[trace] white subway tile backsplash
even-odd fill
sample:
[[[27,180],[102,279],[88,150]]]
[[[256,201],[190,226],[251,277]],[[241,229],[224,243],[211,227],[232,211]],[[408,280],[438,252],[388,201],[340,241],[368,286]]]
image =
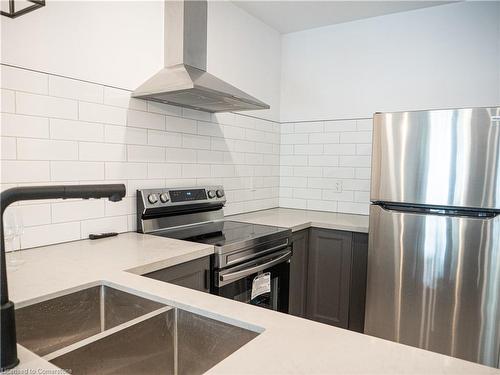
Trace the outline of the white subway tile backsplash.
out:
[[[142,103],[147,103],[147,110],[150,112],[166,115],[177,116],[181,116],[182,114],[182,108],[162,103],[149,101],[148,102],[141,100]]]
[[[325,124],[325,131],[328,132],[344,132],[355,131],[357,130],[356,125],[356,120],[338,120],[334,121],[326,121]]]
[[[323,174],[323,168],[319,167],[294,167],[293,171],[294,175],[294,176],[311,177],[321,177]]]
[[[353,168],[337,167],[325,167],[327,168],[323,168],[323,177],[344,178],[354,178],[355,176],[355,169]]]
[[[177,133],[169,132],[154,130],[149,129],[147,135],[147,142],[149,145],[156,146],[179,147],[183,146],[182,145],[182,134]]]
[[[104,163],[100,162],[69,161],[68,161],[50,161],[50,173],[52,181],[77,181],[100,180],[104,180]]]
[[[362,132],[347,132],[341,133],[340,139],[340,143],[371,143],[372,139],[372,134],[373,133],[364,131]]]
[[[105,142],[111,143],[132,144],[140,144],[144,145],[148,143],[148,134],[149,130],[130,127],[119,126],[109,125],[105,125],[104,132],[104,136]]]
[[[23,235],[21,237],[21,248],[27,248],[41,246],[56,243],[72,241],[80,239],[80,222],[66,222],[68,223],[53,224],[29,227],[25,228]]]
[[[128,161],[133,161],[156,162],[160,162],[165,161],[165,149],[162,147],[147,146],[129,145],[127,148]]]
[[[19,69],[11,66],[1,65],[0,70],[1,81],[0,84],[2,88],[11,90],[27,92],[39,94],[48,94],[48,75],[46,74],[24,69]]]
[[[87,219],[96,218],[104,216],[104,200],[75,200],[77,201],[72,201],[57,203],[53,203],[51,206],[52,223],[57,223],[73,221],[78,221]]]
[[[163,115],[149,112],[133,110],[128,111],[127,125],[133,127],[153,129],[160,130],[165,130],[165,116]]]
[[[297,188],[304,188],[308,186],[308,181],[307,177],[299,177],[293,176],[295,177],[287,176],[282,176],[280,179],[280,186],[286,187]]]
[[[28,93],[17,91],[16,94],[16,113],[21,114],[46,117],[72,119],[77,119],[78,115],[78,102],[72,100]]]
[[[93,103],[83,102],[79,102],[79,119],[85,121],[103,123],[107,124],[122,125],[127,125],[127,109],[118,107]]]
[[[279,203],[281,124],[233,113],[210,114],[131,98],[129,91],[57,76],[34,73],[13,67],[10,89],[2,89],[1,135],[2,139],[2,189],[18,185],[101,183],[124,183],[127,187],[127,197],[120,204],[103,201],[59,201],[29,202],[19,206],[31,208],[25,213],[37,217],[26,221],[27,231],[21,243],[21,247],[37,246],[87,237],[90,232],[135,230],[135,195],[137,189],[168,186],[177,187],[206,184],[223,184],[228,196],[226,214],[276,207]],[[309,155],[297,155],[299,164],[290,166],[290,176],[294,173],[293,167],[307,167]],[[291,177],[296,180],[291,189],[306,188],[308,177]],[[309,145],[309,133],[301,133],[298,145]],[[306,199],[295,199],[305,207]],[[321,143],[311,147],[321,148]]]
[[[234,145],[233,151],[242,152],[255,152],[255,142],[248,141],[244,140],[235,140],[233,145]]]
[[[309,143],[318,144],[327,144],[331,143],[335,144],[339,143],[340,135],[341,134],[335,133],[314,133],[309,135]]]
[[[168,163],[148,163],[147,167],[148,175],[148,179],[157,179],[161,178],[163,179],[167,179],[182,178],[182,170],[181,165],[177,164]]]
[[[54,139],[65,140],[87,141],[102,142],[104,139],[104,126],[100,124],[73,120],[50,119],[50,138]]]
[[[354,214],[367,215],[369,214],[369,204],[367,203],[360,203],[343,201],[339,201],[338,204],[338,211],[341,212]]]
[[[292,208],[299,209],[307,209],[307,200],[303,199],[288,198],[280,197],[279,200],[279,206],[282,207]]]
[[[122,216],[108,217],[103,218],[81,221],[81,239],[88,238],[89,234],[95,234],[107,232],[115,232],[122,233],[128,231],[128,219],[126,215]]]
[[[49,138],[49,119],[39,117],[19,115],[7,113],[1,113],[1,133],[5,136],[22,137],[45,138]]]
[[[197,159],[197,152],[196,150],[177,148],[166,148],[166,162],[192,163],[196,163]]]
[[[294,130],[295,133],[309,133],[324,132],[324,123],[322,122],[303,122],[299,123],[295,123]]]
[[[340,156],[339,159],[339,166],[348,167],[370,167],[371,161],[371,157],[369,156]]]
[[[294,151],[295,155],[319,155],[323,154],[324,150],[324,148],[323,144],[315,144],[311,145],[295,145],[294,147]]]
[[[48,81],[49,87],[48,92],[50,96],[60,97],[85,101],[101,103],[103,102],[104,89],[103,86],[78,80],[62,77],[50,75]]]
[[[337,190],[325,189],[326,190],[322,190],[322,199],[324,200],[345,201],[352,202],[354,199],[354,192],[350,191],[346,191],[338,192]]]
[[[326,155],[309,155],[308,158],[308,162],[309,166],[326,166],[324,167],[338,166],[339,162],[339,158],[338,156]]]
[[[370,189],[370,180],[356,179],[346,179],[342,180],[343,184],[343,188],[347,190],[360,191],[369,191]]]
[[[292,123],[282,123],[281,126],[281,134],[285,134],[294,133],[294,124]]]
[[[210,165],[190,164],[183,164],[182,167],[182,177],[185,178],[199,178],[210,177],[211,175],[211,169]]]
[[[328,155],[355,155],[356,153],[356,145],[354,144],[325,144],[324,147],[324,153]]]
[[[205,164],[219,164],[224,163],[224,153],[220,151],[204,150],[197,150],[196,153],[196,159],[198,163]]]
[[[213,122],[198,121],[197,124],[197,131],[198,135],[201,135],[217,137],[223,137],[223,129],[221,125]]]
[[[202,111],[199,111],[187,108],[182,108],[182,117],[187,118],[188,118],[200,121],[211,121],[211,113],[206,112]]]
[[[6,209],[6,211],[15,210],[17,214],[21,216],[23,225],[24,227],[28,227],[40,225],[51,224],[51,206],[49,203],[37,204],[33,204],[31,200],[30,203],[25,205],[11,206]]]
[[[93,142],[80,142],[79,147],[79,160],[90,161],[127,161],[127,146],[120,144],[95,143]]]
[[[357,125],[357,130],[360,131],[372,131],[373,127],[373,121],[370,117],[370,119],[360,119],[356,121]]]
[[[105,162],[105,173],[106,179],[143,179],[147,179],[147,165],[144,163],[120,162]]]
[[[233,126],[229,126],[225,125],[222,130],[224,138],[235,139],[244,139],[245,137],[245,129],[240,127]]]
[[[358,191],[354,192],[354,201],[357,202],[368,203],[370,200],[370,193],[367,191]]]
[[[209,150],[211,147],[211,141],[210,137],[204,136],[195,135],[187,134],[183,134],[182,137],[182,147],[190,149],[202,149]]]
[[[17,138],[17,158],[20,160],[78,160],[78,143],[73,141],[48,140],[44,139],[24,138]]]
[[[15,92],[10,90],[2,89],[0,91],[0,106],[1,104],[0,110],[3,112],[7,112],[14,113],[15,111]]]
[[[290,144],[308,144],[309,140],[309,139],[308,135],[300,134],[283,134],[281,137],[281,143],[285,145]]]
[[[304,166],[308,165],[308,157],[305,155],[282,155],[280,159],[280,161],[281,165],[286,166]]]
[[[312,210],[325,211],[329,211],[336,212],[338,209],[338,202],[336,201],[314,200],[308,199],[307,202],[307,209]]]
[[[116,106],[124,108],[128,108],[136,110],[141,110],[145,111],[149,109],[146,101],[138,99],[131,98],[131,91],[125,90],[109,87],[104,86],[104,93],[103,100],[104,104],[112,106]]]
[[[372,145],[370,144],[357,144],[356,147],[356,154],[359,155],[366,155],[371,156],[372,150]]]
[[[197,134],[197,124],[196,120],[177,117],[170,116],[166,116],[166,130],[169,131],[183,133]]]
[[[112,202],[108,200],[104,200],[105,206],[105,216],[119,216],[135,214],[136,212],[136,201],[135,197],[127,197],[118,202]],[[160,186],[155,186],[158,187]]]
[[[306,199],[321,199],[322,195],[322,190],[320,189],[304,188],[294,188],[293,191],[293,198]]]
[[[40,181],[50,181],[50,169],[48,161],[32,161],[4,160],[3,159],[1,167],[1,178],[2,184],[9,183],[37,182]]]
[[[1,137],[0,151],[1,159],[4,160],[15,160],[17,156],[16,149],[16,138],[8,137]]]
[[[358,179],[370,179],[371,177],[371,169],[369,168],[356,168],[355,173],[355,178]]]

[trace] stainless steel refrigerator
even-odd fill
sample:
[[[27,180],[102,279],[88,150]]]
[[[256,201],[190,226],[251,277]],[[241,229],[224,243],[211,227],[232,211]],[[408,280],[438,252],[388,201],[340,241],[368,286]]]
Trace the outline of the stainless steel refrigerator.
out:
[[[495,367],[500,367],[500,107],[378,113],[374,116],[371,196],[365,333],[379,337]]]

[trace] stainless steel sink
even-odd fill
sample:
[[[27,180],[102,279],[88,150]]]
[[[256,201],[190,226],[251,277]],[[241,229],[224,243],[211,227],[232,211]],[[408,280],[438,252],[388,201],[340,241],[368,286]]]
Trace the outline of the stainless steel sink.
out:
[[[16,316],[18,342],[22,345],[63,369],[67,369],[72,375],[85,374],[202,374],[258,335],[256,332],[169,306],[106,286],[96,286],[17,309]]]
[[[98,333],[119,325],[125,322],[161,308],[166,305],[106,286],[100,285],[31,305],[16,310],[16,332],[19,343],[39,355],[43,356]]]
[[[63,369],[70,369],[72,374],[118,374],[122,375],[143,374],[202,374],[258,335],[258,333],[172,307],[169,311],[160,311],[155,315],[91,342],[52,359],[52,363]]]

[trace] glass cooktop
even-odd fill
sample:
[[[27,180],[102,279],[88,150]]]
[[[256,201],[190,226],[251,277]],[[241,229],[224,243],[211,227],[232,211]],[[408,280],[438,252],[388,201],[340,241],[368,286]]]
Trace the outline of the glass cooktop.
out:
[[[262,225],[233,221],[218,221],[214,222],[200,224],[153,233],[152,234],[165,237],[185,240],[200,243],[208,244],[220,247],[253,240],[259,238],[270,236],[281,233],[286,233],[290,231],[289,229],[278,227]]]

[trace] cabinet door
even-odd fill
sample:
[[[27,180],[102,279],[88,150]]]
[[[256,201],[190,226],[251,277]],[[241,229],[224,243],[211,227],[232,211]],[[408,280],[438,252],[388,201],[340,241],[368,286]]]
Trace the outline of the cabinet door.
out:
[[[289,300],[289,313],[296,316],[302,317],[306,317],[307,276],[309,236],[309,230],[306,229],[292,234],[293,253],[290,265],[290,277]]]
[[[156,271],[143,275],[150,278],[197,290],[206,292],[210,292],[210,258],[207,257],[202,258],[187,262],[181,264]]]
[[[307,318],[324,323],[344,328],[348,327],[350,280],[352,233],[348,232],[313,228],[310,233],[308,265],[307,298]]]

